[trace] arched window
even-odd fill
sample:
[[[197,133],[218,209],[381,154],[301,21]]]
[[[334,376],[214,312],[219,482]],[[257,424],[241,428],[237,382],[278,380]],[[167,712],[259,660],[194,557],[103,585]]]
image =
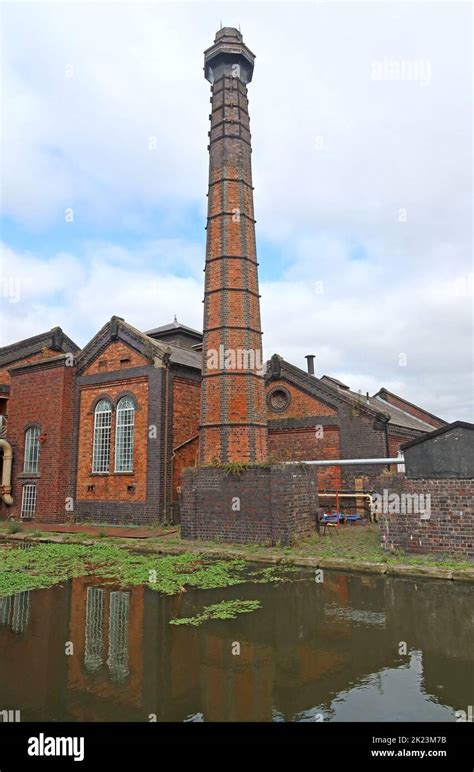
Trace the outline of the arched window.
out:
[[[31,426],[26,430],[25,435],[24,467],[23,473],[37,474],[39,469],[39,458],[40,446],[39,439],[40,431],[38,426]]]
[[[125,396],[120,399],[117,406],[116,425],[115,454],[115,472],[133,472],[134,427],[134,423],[135,407],[133,401],[130,397]]]
[[[105,399],[101,399],[96,405],[94,415],[93,461],[92,470],[94,473],[109,472],[110,452],[111,417],[112,413],[111,405],[109,401]]]

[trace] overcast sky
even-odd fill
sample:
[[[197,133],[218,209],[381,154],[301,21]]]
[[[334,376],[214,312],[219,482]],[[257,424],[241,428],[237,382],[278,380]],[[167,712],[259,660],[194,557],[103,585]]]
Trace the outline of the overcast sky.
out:
[[[473,352],[471,5],[466,3],[191,3],[66,3],[4,3],[2,41],[1,237],[3,257],[1,346],[59,325],[82,347],[114,313],[144,330],[170,322],[175,314],[182,323],[201,329],[208,155],[209,87],[203,76],[203,55],[220,25],[241,26],[245,41],[258,58],[249,92],[265,357],[276,352],[304,369],[306,353],[316,354],[316,375],[331,374],[364,393],[384,386],[447,419],[472,420]]]

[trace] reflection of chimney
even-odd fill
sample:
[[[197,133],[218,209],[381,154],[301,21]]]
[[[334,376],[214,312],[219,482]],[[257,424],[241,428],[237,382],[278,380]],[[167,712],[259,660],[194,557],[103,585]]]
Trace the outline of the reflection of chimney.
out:
[[[307,361],[307,370],[308,374],[313,375],[314,375],[314,363],[315,355],[305,355],[305,357]]]

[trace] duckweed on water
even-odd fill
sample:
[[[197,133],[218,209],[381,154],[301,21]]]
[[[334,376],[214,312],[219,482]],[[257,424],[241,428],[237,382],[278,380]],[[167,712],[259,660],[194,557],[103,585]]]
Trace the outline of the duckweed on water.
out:
[[[12,548],[0,548],[0,596],[33,589],[50,587],[64,582],[73,577],[88,575],[98,576],[124,586],[145,585],[156,591],[169,595],[181,592],[188,587],[204,589],[221,588],[246,582],[278,581],[278,573],[275,567],[249,572],[249,566],[244,560],[211,560],[192,553],[161,556],[136,554],[123,548],[104,544],[87,545],[73,544],[36,544],[27,550]]]
[[[169,623],[175,625],[187,625],[198,626],[210,620],[223,620],[234,619],[240,614],[252,612],[262,607],[262,604],[256,600],[247,601],[241,600],[234,600],[230,601],[225,601],[205,607],[201,613],[193,617],[171,619]]]

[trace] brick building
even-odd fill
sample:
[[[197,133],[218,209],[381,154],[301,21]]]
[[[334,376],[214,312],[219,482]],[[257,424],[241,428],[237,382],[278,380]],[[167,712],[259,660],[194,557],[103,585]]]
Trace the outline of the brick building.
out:
[[[38,522],[59,522],[71,519],[105,522],[140,523],[178,520],[178,489],[183,468],[198,464],[201,391],[202,333],[176,322],[142,333],[118,317],[113,317],[82,350],[58,328],[0,349],[0,409],[3,436],[13,448],[12,505],[0,504],[0,517],[33,518]],[[446,422],[382,388],[375,396],[362,396],[330,376],[317,377],[274,355],[265,367],[265,415],[268,425],[269,458],[274,461],[396,456],[399,445],[426,434]],[[319,491],[354,490],[361,485],[370,490],[371,480],[380,473],[380,467],[320,467]]]
[[[384,389],[364,397],[330,376],[317,377],[274,354],[265,368],[262,361],[260,310],[256,248],[247,85],[251,82],[255,58],[237,29],[224,27],[216,33],[214,44],[205,52],[205,77],[211,83],[210,153],[203,328],[203,334],[176,322],[143,333],[115,315],[82,350],[58,328],[0,349],[0,412],[2,419],[4,465],[0,516],[59,522],[68,519],[128,523],[149,523],[176,520],[183,469],[199,465],[200,504],[193,496],[194,483],[183,486],[183,532],[195,533],[201,513],[215,506],[214,523],[204,529],[207,536],[222,536],[217,525],[220,515],[219,495],[207,500],[208,487],[218,490],[214,465],[234,462],[257,465],[242,491],[248,505],[249,519],[243,539],[254,537],[266,520],[268,537],[291,538],[283,532],[289,511],[301,533],[314,522],[315,473],[299,466],[271,468],[277,462],[321,459],[394,457],[400,445],[444,425],[442,420]],[[319,492],[365,490],[381,467],[328,467],[318,474]],[[242,526],[229,513],[225,537],[231,540]],[[13,456],[11,482],[9,472],[11,451]]]

